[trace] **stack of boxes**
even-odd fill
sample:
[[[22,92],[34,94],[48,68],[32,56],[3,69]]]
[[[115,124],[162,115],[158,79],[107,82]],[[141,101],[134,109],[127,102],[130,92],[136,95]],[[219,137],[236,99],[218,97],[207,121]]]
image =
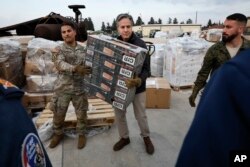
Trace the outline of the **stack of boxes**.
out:
[[[212,42],[216,42],[220,41],[221,37],[222,37],[223,29],[209,29],[206,35],[207,42],[208,41]]]
[[[28,48],[26,57],[25,62],[25,68],[24,73],[26,77],[27,84],[26,91],[30,93],[38,93],[53,92],[53,88],[54,82],[56,79],[57,70],[55,69],[54,64],[52,61],[52,56],[51,49],[57,47],[59,44],[53,41],[48,40],[41,38],[35,38],[31,40],[30,40],[27,47]]]
[[[41,38],[35,38],[30,40],[27,47],[27,52],[26,56],[25,61],[24,75],[26,76],[26,81],[27,83],[25,89],[25,94],[23,98],[23,104],[27,109],[38,108],[44,108],[51,98],[53,93],[53,89],[54,83],[57,77],[57,71],[52,60],[52,56],[51,49],[57,47],[59,43]]]
[[[154,44],[155,48],[155,52],[150,56],[151,64],[150,62],[151,71],[151,75],[155,77],[162,77],[163,75],[163,69],[164,61],[164,57],[166,57],[166,43],[161,43],[163,44]]]
[[[86,90],[90,96],[91,95],[96,96],[110,103],[115,107],[124,111],[132,101],[135,94],[135,88],[129,89],[126,87],[125,80],[129,78],[132,78],[140,73],[147,51],[146,49],[127,43],[121,41],[104,35],[90,35],[88,38],[86,60],[85,64],[92,67],[92,74],[85,77],[86,85]]]
[[[13,41],[8,38],[1,38],[0,41],[0,78],[7,80],[20,88],[23,87],[25,80],[25,78],[23,74],[23,64],[21,52],[21,48],[20,44],[16,41]]]
[[[163,77],[165,78],[169,81],[170,85],[174,87],[191,86],[194,82],[197,76],[197,74],[200,69],[205,55],[207,50],[211,45],[211,44],[203,39],[196,39],[189,37],[178,37],[180,38],[170,39],[167,43],[167,50],[165,58],[164,56]]]

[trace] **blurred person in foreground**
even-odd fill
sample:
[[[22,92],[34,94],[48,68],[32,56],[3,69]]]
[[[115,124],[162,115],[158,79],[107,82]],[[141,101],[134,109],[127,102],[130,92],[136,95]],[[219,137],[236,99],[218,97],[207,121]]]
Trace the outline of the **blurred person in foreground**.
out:
[[[136,87],[136,93],[133,102],[134,114],[140,128],[141,134],[143,138],[147,154],[154,154],[154,147],[151,141],[150,137],[150,133],[145,109],[146,105],[145,106],[146,100],[146,92],[145,94],[146,86],[146,80],[150,75],[150,56],[146,55],[141,72],[139,75],[134,78],[125,80],[126,86],[130,89]],[[133,19],[131,15],[124,13],[126,14],[121,14],[117,16],[116,22],[117,28],[119,34],[118,39],[138,46],[147,49],[146,44],[138,37],[135,34],[132,30],[133,23]],[[122,149],[122,148],[130,143],[129,133],[126,116],[126,111],[118,110],[120,109],[115,109],[115,117],[118,128],[120,139],[113,147],[113,151],[118,151]]]
[[[0,135],[1,133],[0,142],[0,167],[15,167],[20,166],[27,167],[25,166],[36,167],[38,166],[43,167],[52,167],[51,163],[42,143],[39,137],[35,126],[27,112],[24,108],[21,103],[21,99],[25,93],[19,89],[15,86],[9,82],[0,78]],[[39,152],[35,151],[39,149]]]
[[[64,22],[61,27],[61,33],[64,43],[60,45],[60,47],[56,49],[57,55],[54,54],[53,60],[58,73],[57,79],[54,86],[54,94],[51,101],[50,106],[50,110],[52,110],[54,115],[53,118],[53,127],[54,133],[51,141],[49,147],[52,148],[56,147],[62,139],[64,135],[63,132],[63,126],[66,114],[70,102],[71,100],[75,110],[77,121],[76,130],[79,135],[77,148],[81,149],[85,147],[86,143],[85,131],[87,122],[87,117],[88,103],[87,96],[84,90],[84,75],[87,75],[91,73],[91,68],[85,65],[85,54],[86,52],[84,47],[80,45],[76,42],[76,29],[72,23]]]
[[[235,56],[238,53],[246,49],[246,48],[250,48],[250,41],[248,41],[242,36],[247,24],[247,17],[244,15],[239,13],[235,13],[233,14],[228,16],[224,22],[224,25],[222,37],[222,41],[220,41],[215,44],[209,48],[204,58],[202,67],[201,68],[196,79],[191,96],[189,98],[189,102],[192,107],[195,107],[195,100],[199,92],[206,84],[209,74],[213,74],[213,72],[217,69],[224,63],[228,60]]]
[[[250,68],[249,64],[250,60],[250,49],[241,52],[234,58],[222,65],[220,69],[217,70],[208,83],[201,97],[194,119],[188,132],[184,140],[176,165],[178,167],[186,166],[184,167],[220,167],[229,166],[230,163],[234,163],[235,156],[230,158],[230,154],[232,154],[236,151],[246,151],[250,152],[250,105],[249,101],[250,97]]]

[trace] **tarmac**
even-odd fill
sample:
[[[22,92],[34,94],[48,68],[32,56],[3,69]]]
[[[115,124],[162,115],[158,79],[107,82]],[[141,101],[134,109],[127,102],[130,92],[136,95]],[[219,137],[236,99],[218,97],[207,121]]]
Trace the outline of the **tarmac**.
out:
[[[133,113],[133,108],[131,104],[128,108],[127,115],[128,124],[130,132],[130,137],[131,143],[118,152],[113,151],[113,146],[119,139],[117,127],[115,123],[110,127],[106,127],[101,133],[87,137],[87,142],[86,147],[80,150],[77,147],[78,137],[65,136],[64,139],[56,148],[52,149],[48,148],[49,141],[43,142],[52,163],[53,167],[174,167],[184,138],[188,130],[193,119],[196,108],[189,107],[188,98],[191,93],[191,89],[187,89],[189,90],[171,91],[171,105],[170,109],[146,109],[151,135],[151,139],[155,147],[155,153],[152,155],[148,155],[145,150],[144,142],[140,135],[140,131],[136,120]]]

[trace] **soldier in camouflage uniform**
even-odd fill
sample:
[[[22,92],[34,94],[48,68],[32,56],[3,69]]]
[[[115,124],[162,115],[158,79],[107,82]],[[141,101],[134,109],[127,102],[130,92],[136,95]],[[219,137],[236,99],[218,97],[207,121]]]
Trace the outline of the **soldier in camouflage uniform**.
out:
[[[219,42],[210,47],[207,52],[204,58],[202,67],[198,73],[197,79],[194,83],[194,87],[191,95],[189,98],[189,102],[192,107],[195,107],[195,100],[197,95],[201,89],[205,86],[206,82],[207,79],[210,73],[212,74],[215,70],[219,68],[222,64],[233,57],[238,53],[250,47],[250,42],[243,38],[242,35],[246,26],[247,20],[246,16],[243,16],[245,15],[239,13],[235,13],[227,17],[224,23],[224,27],[223,32],[222,41]]]
[[[85,48],[77,43],[75,40],[76,35],[76,31],[74,25],[70,23],[63,23],[61,30],[62,38],[64,39],[64,43],[60,45],[59,51],[56,57],[54,57],[54,62],[55,66],[58,71],[58,76],[54,86],[54,94],[52,100],[50,104],[50,109],[54,112],[53,123],[54,134],[49,147],[53,148],[57,146],[63,137],[63,126],[66,114],[70,102],[71,100],[74,107],[77,119],[77,132],[79,133],[78,148],[80,149],[84,147],[86,143],[86,138],[84,134],[85,129],[87,121],[87,115],[88,105],[87,96],[84,91],[84,75],[87,75],[91,73],[91,68],[84,65],[85,57]]]

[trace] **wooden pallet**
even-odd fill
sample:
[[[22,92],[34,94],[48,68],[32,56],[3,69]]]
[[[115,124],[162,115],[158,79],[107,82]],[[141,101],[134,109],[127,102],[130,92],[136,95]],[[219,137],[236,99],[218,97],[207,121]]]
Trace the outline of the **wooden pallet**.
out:
[[[107,125],[109,126],[113,124],[114,122],[114,110],[111,105],[104,101],[100,99],[88,99],[89,103],[89,111],[87,111],[87,126],[103,126]],[[65,126],[68,127],[75,127],[76,123],[76,117],[72,103],[71,102],[67,112],[65,120]],[[36,123],[37,127],[41,126],[43,124],[49,120],[52,120],[53,116],[53,115],[52,111],[46,108],[45,108],[41,114],[40,114],[38,120],[37,118]]]
[[[31,114],[33,110],[38,110],[42,111],[45,107],[48,102],[50,102],[51,96],[52,98],[53,93],[31,93],[25,92],[25,93],[22,99],[22,103],[25,108],[26,108],[28,113]]]

